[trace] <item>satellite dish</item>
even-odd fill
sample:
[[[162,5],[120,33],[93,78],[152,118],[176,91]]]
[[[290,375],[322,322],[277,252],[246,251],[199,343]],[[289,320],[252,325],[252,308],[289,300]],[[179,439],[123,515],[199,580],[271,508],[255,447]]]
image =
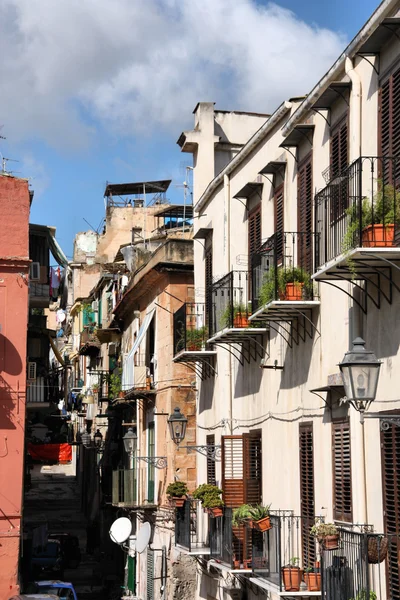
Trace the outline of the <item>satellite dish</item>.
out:
[[[149,522],[145,522],[137,534],[136,543],[136,552],[141,553],[146,549],[149,543],[151,535],[151,526]]]
[[[125,517],[121,517],[114,521],[109,531],[110,538],[114,543],[121,544],[127,540],[131,534],[132,530],[132,524],[129,518]]]

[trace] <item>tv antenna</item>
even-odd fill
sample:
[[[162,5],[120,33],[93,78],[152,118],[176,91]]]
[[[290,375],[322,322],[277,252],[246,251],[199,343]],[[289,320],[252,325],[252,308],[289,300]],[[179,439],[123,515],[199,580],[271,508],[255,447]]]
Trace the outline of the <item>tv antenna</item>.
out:
[[[6,137],[1,135],[0,135],[0,139],[4,139],[5,141]],[[0,128],[0,132],[4,127],[4,125],[1,125]]]
[[[11,173],[11,171],[7,171],[6,167],[8,162],[19,162],[18,160],[6,157],[5,158],[2,154],[2,173]]]

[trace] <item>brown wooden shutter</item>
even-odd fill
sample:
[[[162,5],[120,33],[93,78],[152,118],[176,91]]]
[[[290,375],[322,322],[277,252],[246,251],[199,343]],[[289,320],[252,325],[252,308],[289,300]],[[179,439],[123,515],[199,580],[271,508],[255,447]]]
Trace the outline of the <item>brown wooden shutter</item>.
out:
[[[261,431],[256,431],[243,435],[243,457],[244,461],[243,466],[244,493],[245,503],[250,504],[260,504],[262,495],[262,460]]]
[[[276,245],[277,259],[280,263],[283,257],[284,237],[284,189],[283,184],[275,190],[274,197],[275,230],[276,236]]]
[[[205,296],[206,302],[205,306],[206,314],[206,325],[209,325],[210,321],[210,317],[212,313],[212,301],[211,288],[213,280],[213,271],[212,267],[213,263],[213,258],[212,245],[206,250],[205,257]]]
[[[348,420],[344,421],[332,423],[332,449],[333,471],[333,514],[335,520],[352,522],[352,494],[351,471],[351,453],[350,430],[350,425]]]
[[[216,485],[216,477],[215,460],[212,460],[207,454],[207,483],[211,485]],[[215,450],[215,435],[206,435],[206,441],[207,449]]]
[[[390,75],[388,79],[381,84],[378,97],[378,135],[380,152],[380,156],[384,157],[386,156],[400,156],[400,70],[399,68]],[[381,173],[378,175],[383,178],[385,184],[393,183],[398,184],[400,175],[399,164],[391,161],[383,162]]]
[[[387,535],[394,534],[390,539],[388,550],[387,571],[388,582],[387,587],[390,591],[391,598],[400,598],[400,570],[399,559],[400,545],[398,535],[400,528],[400,496],[399,492],[400,486],[400,428],[393,424],[387,430],[381,431],[381,457],[382,463],[383,497],[385,532]]]
[[[243,461],[243,436],[223,436],[221,441],[222,443],[222,488],[224,493],[223,497],[225,505],[233,508],[237,508],[244,503]]]
[[[331,179],[337,176],[345,170],[348,165],[348,117],[346,113],[345,118],[338,123],[332,130],[330,144],[330,155]]]
[[[261,203],[249,213],[248,220],[248,262],[249,268],[251,268],[253,255],[258,251],[261,245]]]
[[[298,249],[297,266],[305,269],[308,273],[312,273],[312,180],[312,155],[311,152],[299,167],[297,182],[298,186],[297,192],[298,196],[297,202],[298,218]]]
[[[300,488],[301,510],[301,517],[303,564],[306,567],[313,567],[316,557],[315,538],[310,535],[310,530],[314,523],[315,519],[314,477],[313,437],[313,425],[304,423],[299,425],[299,448],[300,470]]]

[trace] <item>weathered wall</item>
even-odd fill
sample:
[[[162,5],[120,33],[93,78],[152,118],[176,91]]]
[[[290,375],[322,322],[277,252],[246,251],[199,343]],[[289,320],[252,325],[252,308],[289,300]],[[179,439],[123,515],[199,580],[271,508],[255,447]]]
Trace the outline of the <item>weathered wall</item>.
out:
[[[0,600],[6,600],[11,596],[19,593],[18,576],[19,550],[21,527],[23,480],[26,388],[26,355],[28,308],[28,275],[29,271],[28,250],[29,237],[28,228],[30,200],[27,181],[8,177],[0,176],[0,218],[1,222],[0,237],[0,491]]]

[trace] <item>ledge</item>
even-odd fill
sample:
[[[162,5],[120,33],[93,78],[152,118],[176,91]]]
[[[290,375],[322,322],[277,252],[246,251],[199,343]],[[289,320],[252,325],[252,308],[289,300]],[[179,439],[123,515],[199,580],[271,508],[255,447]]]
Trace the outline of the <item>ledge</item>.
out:
[[[208,561],[208,567],[213,567],[222,571],[228,572],[234,574],[241,574],[248,573],[248,574],[252,573],[252,569],[235,569],[231,567],[226,563],[220,563],[216,561],[212,559]]]
[[[312,275],[312,279],[316,281],[337,280],[345,280],[364,279],[369,275],[377,273],[377,269],[384,267],[400,267],[396,262],[400,262],[400,247],[358,247],[345,254],[342,254],[321,267]]]
[[[249,317],[249,321],[256,322],[259,320],[269,320],[274,321],[289,320],[297,317],[307,310],[311,310],[316,307],[320,306],[320,300],[305,301],[301,300],[297,301],[284,301],[278,300],[276,301],[272,301],[259,309],[255,313]]]
[[[211,338],[206,342],[211,344],[214,343],[225,344],[236,343],[240,343],[261,335],[263,335],[267,332],[267,328],[260,328],[252,327],[250,328],[227,328],[217,333]]]
[[[201,350],[193,351],[183,350],[176,354],[173,359],[173,362],[180,363],[203,361],[205,360],[212,359],[217,355],[217,351],[205,350]]]
[[[264,579],[256,577],[250,577],[249,580],[251,583],[259,587],[264,590],[275,594],[280,597],[301,597],[305,598],[312,597],[321,597],[321,591],[313,591],[303,590],[296,592],[280,591],[279,586],[268,581]]]
[[[187,555],[192,556],[203,556],[210,555],[210,548],[208,547],[204,547],[192,548],[189,552],[189,549],[185,547],[178,544],[175,544],[175,548],[180,552]]]

